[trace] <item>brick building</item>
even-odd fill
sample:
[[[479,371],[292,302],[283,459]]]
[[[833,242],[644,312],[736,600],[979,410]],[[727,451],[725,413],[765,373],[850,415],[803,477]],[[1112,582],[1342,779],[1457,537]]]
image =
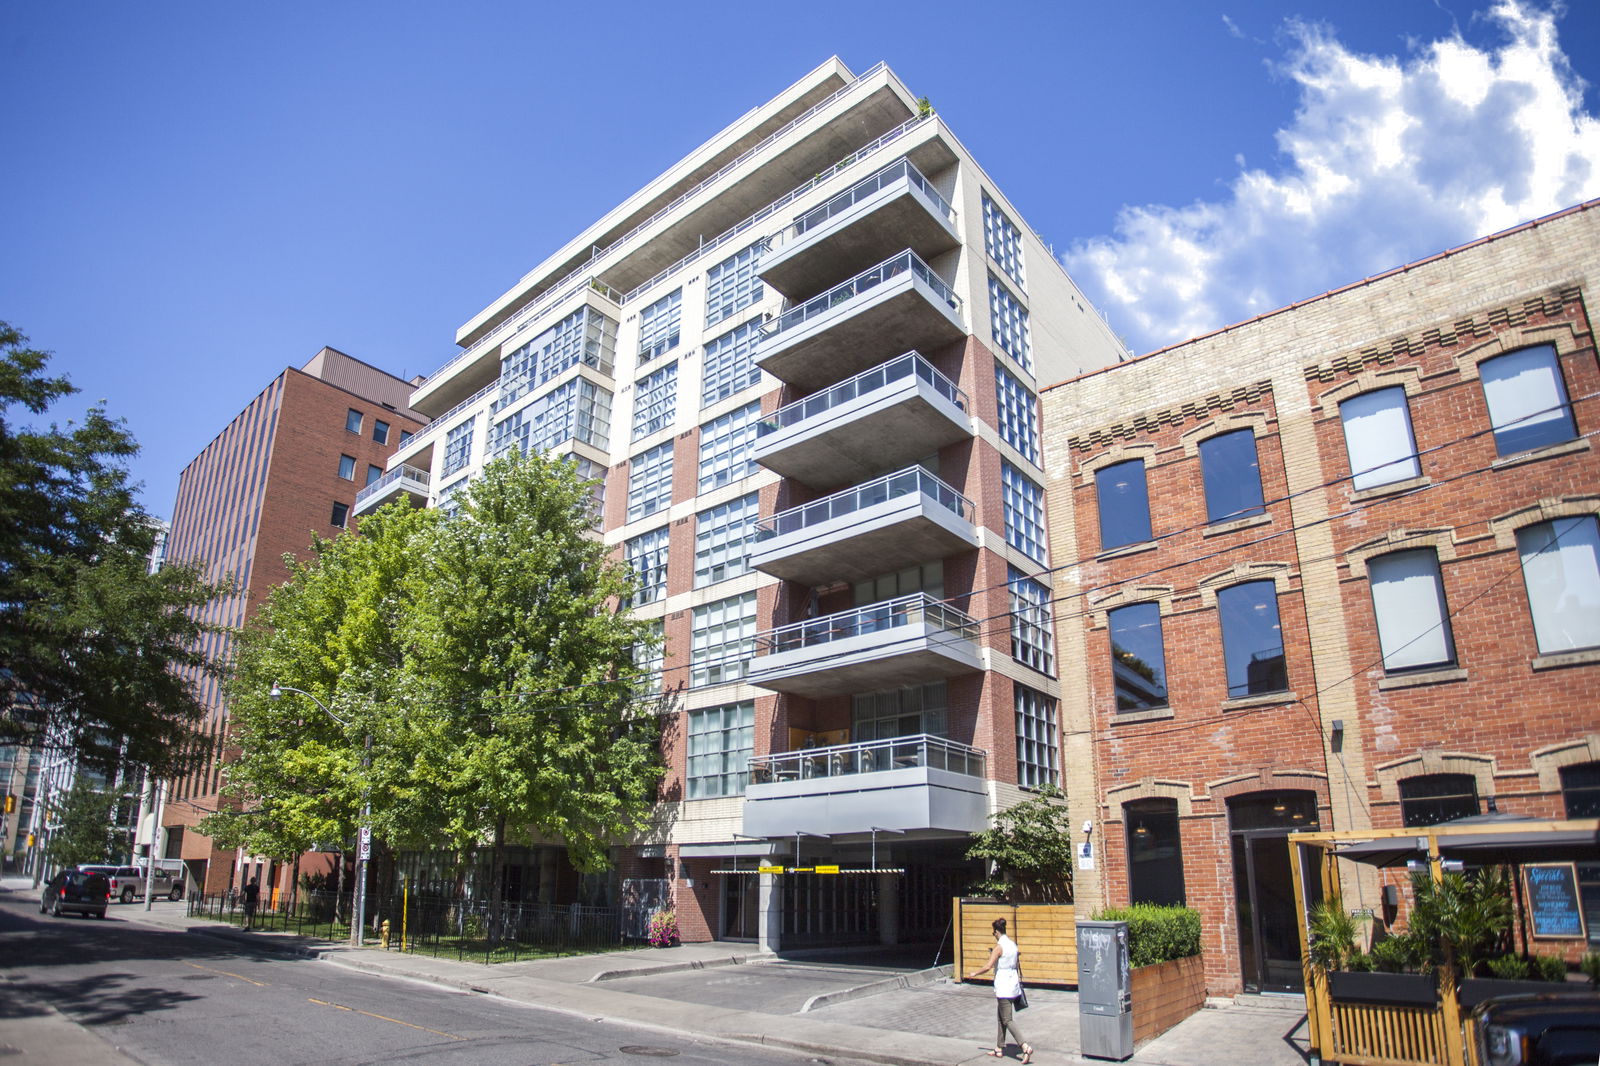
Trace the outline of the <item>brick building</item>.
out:
[[[406,405],[416,381],[405,381],[331,348],[324,348],[299,369],[286,368],[232,420],[182,472],[165,547],[169,560],[203,562],[210,580],[234,579],[236,591],[207,606],[206,620],[233,630],[247,623],[272,588],[288,578],[283,555],[306,553],[313,536],[334,537],[349,523],[359,487],[380,482],[390,456],[426,422]],[[216,678],[195,678],[196,690],[209,712],[203,725],[214,755],[202,772],[166,784],[162,821],[166,841],[157,843],[161,856],[185,860],[192,884],[214,893],[234,885],[240,856],[217,850],[191,827],[218,806],[228,714],[225,700]],[[207,636],[207,655],[226,662],[231,641],[224,632]]]
[[[1414,826],[1492,810],[1541,817],[1594,816],[1600,803],[1600,469],[1589,438],[1600,426],[1600,375],[1588,306],[1600,267],[1599,200],[1163,350],[1043,389],[1053,554],[1066,595],[1057,606],[1069,792],[1078,818],[1093,820],[1094,865],[1078,872],[1079,904],[1185,900],[1203,913],[1210,990],[1294,991],[1301,978],[1285,838],[1291,829]],[[1371,869],[1346,877],[1348,903],[1385,917]],[[1600,854],[1581,874],[1593,932],[1600,908]]]

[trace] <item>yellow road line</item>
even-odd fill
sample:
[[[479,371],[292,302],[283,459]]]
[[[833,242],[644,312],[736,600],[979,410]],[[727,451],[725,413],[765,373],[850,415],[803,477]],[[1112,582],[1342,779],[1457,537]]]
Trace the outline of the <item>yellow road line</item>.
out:
[[[353,1012],[376,1019],[390,1022],[418,1030],[427,1032],[454,1040],[463,1040],[467,1038],[407,1022],[401,1020],[314,998],[308,997],[310,1002],[349,1012]]]
[[[184,964],[196,969],[231,977],[241,980],[258,987],[268,987],[265,983],[254,980],[235,973],[214,969],[189,962],[184,962]]]

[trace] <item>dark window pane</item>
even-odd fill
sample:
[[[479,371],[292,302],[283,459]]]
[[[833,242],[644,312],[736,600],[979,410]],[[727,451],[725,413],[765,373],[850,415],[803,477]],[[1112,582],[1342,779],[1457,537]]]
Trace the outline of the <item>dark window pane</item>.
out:
[[[1504,456],[1569,440],[1577,435],[1554,346],[1544,345],[1497,356],[1478,365],[1498,452]]]
[[[1139,800],[1124,805],[1124,818],[1127,840],[1130,903],[1185,904],[1185,891],[1177,801],[1172,799]]]
[[[387,444],[390,428],[389,424],[381,420],[375,420],[373,430],[373,440],[381,445]]]
[[[1164,648],[1159,606],[1154,603],[1142,603],[1112,610],[1108,615],[1112,649],[1112,664],[1117,711],[1141,710],[1168,706],[1164,658]]]
[[[1256,581],[1230,587],[1218,592],[1218,610],[1221,620],[1229,699],[1285,691],[1288,685],[1275,585],[1270,581]]]
[[[1475,778],[1467,774],[1430,774],[1403,779],[1398,784],[1403,825],[1407,827],[1422,827],[1480,813]]]
[[[1209,522],[1217,522],[1262,513],[1264,501],[1257,451],[1253,430],[1243,429],[1207,439],[1199,445],[1208,518]]]
[[[1600,762],[1589,762],[1560,768],[1560,777],[1567,818],[1600,818]]]
[[[347,504],[339,502],[335,502],[332,506],[330,524],[341,528],[345,526],[347,522],[349,508]]]
[[[399,438],[399,446],[403,447],[409,443],[413,438],[413,433],[408,430],[401,430]]]
[[[360,411],[350,408],[347,412],[347,418],[346,427],[347,431],[355,433],[360,433],[362,424],[363,416]]]
[[[369,486],[380,479],[383,474],[383,469],[377,465],[369,464],[366,475],[365,485]]]
[[[1275,828],[1314,829],[1318,826],[1316,794],[1308,790],[1288,790],[1277,792],[1254,792],[1228,800],[1229,828],[1235,832]]]
[[[1096,473],[1096,481],[1102,550],[1149,540],[1152,536],[1143,460],[1131,460],[1103,468]]]

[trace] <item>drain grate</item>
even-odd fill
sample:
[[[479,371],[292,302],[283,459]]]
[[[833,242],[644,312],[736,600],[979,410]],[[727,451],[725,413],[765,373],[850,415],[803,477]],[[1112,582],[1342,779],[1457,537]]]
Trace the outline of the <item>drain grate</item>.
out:
[[[618,1048],[619,1052],[632,1055],[651,1057],[674,1057],[680,1054],[678,1050],[671,1048],[643,1045],[628,1045]]]

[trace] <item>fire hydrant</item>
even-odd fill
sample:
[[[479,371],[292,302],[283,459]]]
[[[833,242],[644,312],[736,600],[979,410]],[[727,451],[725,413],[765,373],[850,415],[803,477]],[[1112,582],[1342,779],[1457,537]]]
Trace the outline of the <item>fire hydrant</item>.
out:
[[[389,948],[391,923],[387,918],[381,922],[381,947],[386,950]]]

